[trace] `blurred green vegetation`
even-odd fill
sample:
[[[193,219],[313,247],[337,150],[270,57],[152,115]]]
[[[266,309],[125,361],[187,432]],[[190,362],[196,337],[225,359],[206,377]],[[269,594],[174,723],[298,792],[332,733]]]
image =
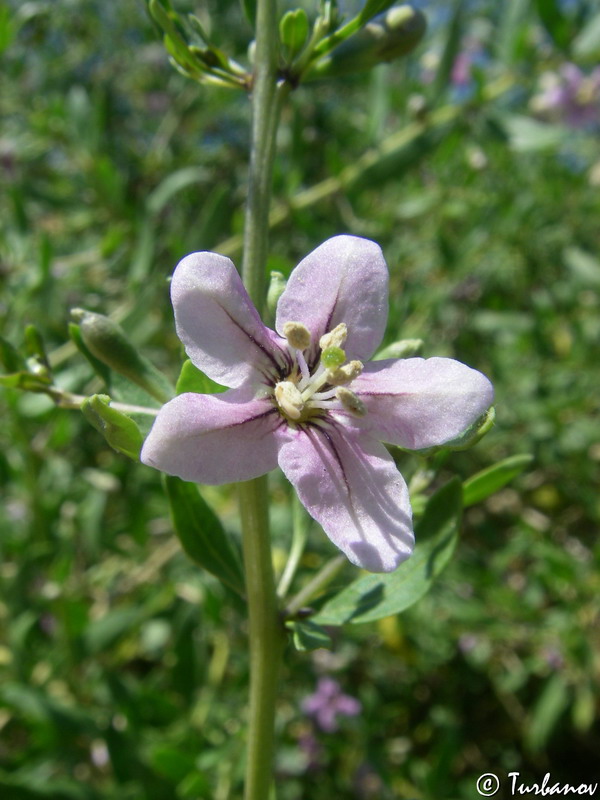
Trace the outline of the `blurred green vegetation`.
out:
[[[330,236],[344,231],[378,240],[391,268],[391,309],[387,339],[423,338],[426,355],[451,355],[487,373],[497,388],[497,426],[475,449],[449,456],[434,480],[438,486],[453,472],[463,478],[514,453],[533,453],[533,467],[509,487],[467,511],[455,559],[429,595],[402,616],[333,631],[333,652],[289,653],[281,697],[277,778],[279,800],[346,798],[473,798],[480,773],[518,771],[532,780],[593,781],[600,749],[600,548],[599,300],[600,123],[571,129],[563,118],[534,117],[530,102],[544,74],[575,58],[590,71],[581,33],[590,20],[593,3],[466,2],[451,26],[445,4],[423,3],[431,29],[414,57],[367,73],[299,88],[284,111],[274,186],[279,212],[268,268],[288,272],[303,255]],[[114,452],[78,412],[56,409],[47,397],[6,388],[0,394],[0,794],[8,800],[234,798],[240,790],[247,663],[243,613],[226,589],[188,562],[174,537],[159,474]],[[26,324],[38,326],[60,386],[85,395],[103,388],[67,337],[71,307],[113,315],[146,355],[175,382],[183,359],[169,305],[167,279],[178,260],[192,250],[223,248],[235,256],[245,193],[249,106],[244,93],[198,87],[173,70],[144,4],[136,2],[0,2],[0,116],[0,335],[22,349]],[[341,720],[337,733],[318,732],[300,707],[325,672],[363,703],[363,715]],[[243,62],[251,32],[238,2],[181,2],[175,7],[210,17],[217,45]],[[282,476],[273,475],[273,516],[279,568],[290,545],[290,492]],[[235,493],[225,486],[203,492],[235,536],[237,530]],[[325,538],[313,529],[299,581],[334,552]],[[417,456],[401,456],[407,478],[430,466]],[[466,81],[449,68],[465,52],[470,60]],[[341,175],[333,191],[307,191]],[[409,132],[403,147],[388,144],[399,131]],[[488,95],[497,80],[505,82],[493,100]],[[348,566],[339,585],[355,577]]]

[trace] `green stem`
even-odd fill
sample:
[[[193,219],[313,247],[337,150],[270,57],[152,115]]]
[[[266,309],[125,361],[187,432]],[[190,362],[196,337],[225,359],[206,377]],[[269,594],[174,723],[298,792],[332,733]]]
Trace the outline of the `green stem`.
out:
[[[279,674],[285,640],[285,636],[279,615],[272,565],[271,545],[268,526],[267,477],[263,477],[238,485],[242,520],[242,537],[249,621],[250,667],[250,699],[245,792],[245,800],[263,800],[268,797],[271,783],[274,749],[274,723]]]
[[[281,576],[277,590],[278,597],[282,599],[286,596],[291,585],[303,554],[307,540],[308,532],[308,516],[297,495],[294,490],[292,499],[293,517],[293,527],[292,542],[287,563]]]
[[[249,625],[250,669],[250,695],[245,791],[244,800],[266,800],[270,795],[273,767],[275,710],[279,675],[285,641],[285,632],[280,620],[273,572],[269,526],[267,480],[265,476],[239,484],[239,492]],[[280,102],[289,87],[277,85],[278,46],[277,0],[257,0],[255,70],[252,94],[252,130],[248,193],[245,222],[242,277],[247,290],[259,311],[263,311],[266,295],[266,262],[268,250],[269,218],[273,167]]]
[[[276,136],[279,117],[280,98],[285,90],[277,85],[278,49],[277,5],[275,0],[257,0],[255,69],[252,93],[252,116],[251,147],[248,182],[248,191],[244,231],[244,250],[242,268],[242,277],[247,290],[258,309],[262,311],[266,295],[266,261],[268,250],[269,216],[272,186],[272,176],[276,145]]]

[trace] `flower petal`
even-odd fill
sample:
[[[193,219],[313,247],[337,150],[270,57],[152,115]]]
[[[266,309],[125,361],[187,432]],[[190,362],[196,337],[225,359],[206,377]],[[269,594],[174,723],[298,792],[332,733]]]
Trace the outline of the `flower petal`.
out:
[[[367,407],[367,414],[357,422],[358,426],[385,441],[409,449],[422,449],[443,444],[457,438],[489,408],[493,400],[493,387],[489,380],[481,373],[453,359],[435,357],[430,359],[415,358],[400,360],[393,359],[371,362],[365,366],[364,371],[350,386]]]
[[[281,335],[286,322],[302,322],[312,334],[311,359],[315,359],[319,338],[344,321],[348,327],[348,338],[344,347],[349,359],[368,359],[380,343],[386,326],[388,303],[388,270],[379,245],[367,239],[346,235],[329,238],[302,260],[291,274],[286,287],[278,302],[276,328]]]
[[[410,503],[407,488],[390,455],[380,443],[357,431],[332,425],[322,428],[313,426],[289,433],[291,437],[282,444],[279,455],[279,465],[298,493],[300,499],[310,513],[321,525],[334,544],[341,549],[353,564],[373,572],[387,572],[394,569],[411,554],[414,543]]]
[[[181,394],[162,407],[142,448],[141,461],[162,471],[189,481],[207,484],[219,484],[252,479],[268,472],[277,466],[278,437],[274,434],[283,421],[269,399],[251,399],[246,391],[234,389],[219,395]]]
[[[213,252],[197,252],[187,256],[176,266],[171,285],[171,296],[175,314],[177,332],[193,364],[214,380],[226,386],[238,387],[251,377],[279,375],[281,366],[285,365],[288,355],[282,350],[277,335],[263,324],[257,311],[253,305],[231,260]]]

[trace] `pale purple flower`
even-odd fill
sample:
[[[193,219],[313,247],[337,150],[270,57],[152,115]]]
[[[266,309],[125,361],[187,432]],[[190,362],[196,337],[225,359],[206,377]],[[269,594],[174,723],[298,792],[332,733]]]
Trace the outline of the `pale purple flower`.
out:
[[[315,692],[304,699],[302,703],[302,710],[313,718],[317,726],[325,732],[335,732],[338,728],[337,716],[357,716],[362,710],[361,703],[355,698],[342,692],[340,684],[335,680],[329,677],[321,677],[319,681]]]
[[[596,67],[589,75],[584,74],[574,63],[564,63],[557,72],[547,72],[542,75],[540,81],[542,92],[532,98],[531,107],[536,112],[553,117],[574,128],[584,128],[600,123],[600,67]]]
[[[325,241],[295,268],[277,305],[276,332],[264,326],[229,258],[210,252],[192,253],[179,262],[172,278],[171,291],[177,331],[194,366],[230,390],[217,395],[181,394],[162,407],[141,452],[142,462],[188,481],[215,484],[250,480],[280,466],[307,509],[352,563],[371,571],[391,571],[411,554],[414,542],[410,503],[406,485],[382,441],[417,451],[457,439],[492,404],[493,388],[485,376],[457,361],[445,358],[384,360],[363,364],[379,346],[386,326],[388,271],[380,248],[375,242],[351,236],[338,236]]]

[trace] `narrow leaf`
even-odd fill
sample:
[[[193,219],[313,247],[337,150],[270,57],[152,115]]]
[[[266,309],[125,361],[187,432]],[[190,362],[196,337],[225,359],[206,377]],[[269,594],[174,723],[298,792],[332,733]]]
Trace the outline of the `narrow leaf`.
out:
[[[0,375],[0,385],[9,388],[17,388],[25,391],[38,392],[45,392],[47,393],[51,382],[48,376],[43,373],[37,374],[27,371],[25,372],[12,373],[7,375]]]
[[[551,37],[555,45],[562,50],[566,50],[572,37],[572,32],[569,19],[563,13],[558,0],[536,0],[536,6],[538,14],[543,25]]]
[[[553,732],[556,728],[562,715],[572,702],[571,691],[562,672],[556,672],[545,684],[533,708],[525,736],[529,747],[534,753],[543,750]]]
[[[395,0],[367,0],[362,10],[359,15],[361,26],[366,24],[375,16],[385,11],[394,4]]]
[[[156,215],[160,214],[176,194],[189,187],[207,180],[207,171],[204,167],[194,166],[190,166],[176,170],[163,179],[153,191],[149,195],[146,203],[148,210],[152,215]]]
[[[26,363],[25,359],[14,346],[12,343],[0,336],[0,362],[6,371],[10,373],[21,371],[26,369]]]
[[[309,22],[308,17],[303,8],[288,11],[281,19],[279,27],[281,42],[288,51],[291,59],[300,52],[307,40],[309,32]]]
[[[359,578],[337,595],[327,601],[321,610],[312,618],[312,622],[322,625],[341,625],[347,622],[358,623],[370,622],[404,611],[423,597],[450,560],[456,544],[461,514],[461,483],[457,480],[453,480],[440,489],[429,501],[415,531],[417,545],[414,554],[394,572],[381,575],[369,575]]]
[[[244,580],[240,555],[214,512],[203,498],[195,484],[185,482],[174,476],[164,476],[164,483],[170,506],[175,531],[185,552],[193,561],[207,570],[229,587],[242,596],[244,595]]]
[[[45,347],[42,336],[37,327],[33,323],[26,326],[24,334],[26,351],[30,357],[37,359],[39,363],[49,369],[49,363]]]
[[[257,0],[241,0],[242,7],[247,18],[254,29],[256,20]]]
[[[600,61],[600,13],[598,13],[585,25],[577,35],[573,43],[573,51],[575,56],[579,59],[588,61],[592,64]]]
[[[331,648],[332,642],[331,638],[322,627],[309,620],[289,622],[286,627],[292,631],[293,641],[295,648],[300,651],[308,651],[323,648]]]
[[[482,501],[502,488],[527,468],[533,460],[533,456],[529,454],[520,454],[508,458],[474,475],[463,484],[463,507],[468,507]]]
[[[116,608],[109,611],[103,616],[90,622],[87,626],[83,638],[85,652],[93,655],[110,648],[121,638],[134,629],[145,617],[147,612],[144,608],[132,607]]]
[[[453,68],[457,57],[460,51],[463,31],[463,20],[464,16],[462,0],[456,0],[452,17],[448,28],[448,32],[439,64],[434,81],[433,88],[433,95],[436,100],[443,93],[450,82]]]

